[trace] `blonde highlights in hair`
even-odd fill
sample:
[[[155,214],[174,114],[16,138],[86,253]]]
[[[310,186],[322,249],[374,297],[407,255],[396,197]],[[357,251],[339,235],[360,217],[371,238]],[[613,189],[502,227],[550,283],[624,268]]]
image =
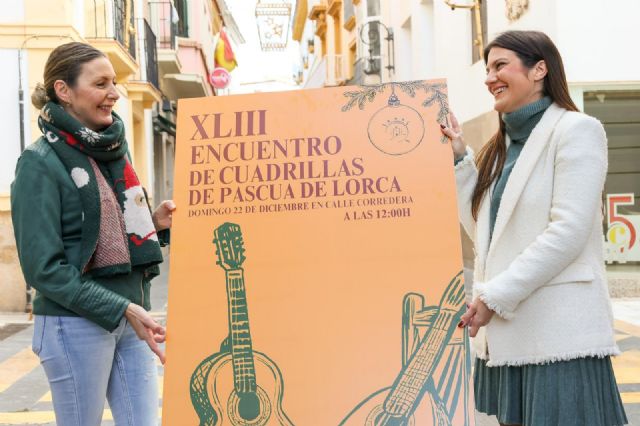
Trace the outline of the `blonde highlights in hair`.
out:
[[[55,91],[54,85],[56,81],[61,80],[65,82],[69,87],[74,87],[85,63],[89,62],[97,58],[106,57],[106,55],[99,50],[85,43],[77,42],[71,42],[59,46],[52,51],[47,60],[44,71],[44,84],[40,83],[37,84],[31,96],[32,103],[36,109],[40,109],[49,101],[60,103]]]

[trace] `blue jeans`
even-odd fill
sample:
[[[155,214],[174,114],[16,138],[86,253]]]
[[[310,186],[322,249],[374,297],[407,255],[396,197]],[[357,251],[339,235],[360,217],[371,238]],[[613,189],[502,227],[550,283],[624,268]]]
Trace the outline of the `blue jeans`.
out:
[[[115,424],[137,426],[158,425],[158,397],[157,370],[154,355],[146,343],[138,338],[130,324],[123,318],[114,332],[109,332],[83,317],[45,316],[35,316],[33,350],[40,358],[50,385],[57,426],[100,426],[103,413],[105,398],[109,401]]]

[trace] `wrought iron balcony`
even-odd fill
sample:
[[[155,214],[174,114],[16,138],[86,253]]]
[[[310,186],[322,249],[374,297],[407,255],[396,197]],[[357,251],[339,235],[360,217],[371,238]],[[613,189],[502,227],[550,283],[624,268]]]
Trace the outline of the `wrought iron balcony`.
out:
[[[158,74],[157,43],[157,38],[149,23],[146,19],[139,19],[139,24],[138,28],[140,29],[137,43],[139,47],[138,58],[144,58],[145,62],[145,67],[143,68],[142,79],[152,84],[156,89],[160,89]]]
[[[346,82],[348,73],[346,65],[346,57],[342,53],[337,55],[326,55],[326,75],[325,86],[335,86],[342,85]]]
[[[87,33],[86,39],[109,39],[117,41],[130,55],[135,61],[136,55],[136,47],[133,6],[124,0],[95,0],[90,4],[91,18],[87,19],[86,33]]]
[[[162,100],[162,96],[158,79],[158,65],[157,56],[156,37],[148,22],[142,18],[136,19],[137,27],[137,39],[136,43],[138,47],[137,55],[140,66],[140,71],[136,79],[127,81],[128,98],[135,104],[141,105],[143,109],[147,109],[152,108],[153,104]]]
[[[175,50],[176,46],[176,38],[178,27],[179,17],[176,10],[170,1],[149,1],[149,10],[150,24],[153,31],[156,36],[157,46],[158,49],[166,49]]]
[[[136,58],[136,39],[135,22],[132,3],[124,0],[95,0],[84,3],[87,7],[85,24],[86,38],[88,42],[108,56],[115,70],[117,81],[125,81],[137,72],[139,67]]]

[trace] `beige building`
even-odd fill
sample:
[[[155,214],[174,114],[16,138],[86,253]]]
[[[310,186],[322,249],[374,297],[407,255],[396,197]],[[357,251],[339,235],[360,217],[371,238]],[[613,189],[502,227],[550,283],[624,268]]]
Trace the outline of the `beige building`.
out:
[[[217,35],[224,24],[228,25],[236,39],[241,38],[223,0],[48,0],[16,0],[3,3],[3,11],[0,15],[0,64],[4,77],[0,90],[0,125],[5,131],[4,143],[0,145],[0,293],[0,311],[23,311],[28,304],[29,296],[19,266],[11,222],[10,189],[16,161],[24,148],[41,135],[37,125],[37,110],[31,106],[30,96],[37,83],[42,82],[44,65],[49,54],[58,45],[72,41],[87,42],[106,53],[114,67],[120,96],[115,109],[124,120],[133,163],[142,183],[147,188],[154,204],[172,195],[173,158],[175,129],[175,100],[182,97],[212,96],[216,94],[207,77],[213,69],[213,53]]]

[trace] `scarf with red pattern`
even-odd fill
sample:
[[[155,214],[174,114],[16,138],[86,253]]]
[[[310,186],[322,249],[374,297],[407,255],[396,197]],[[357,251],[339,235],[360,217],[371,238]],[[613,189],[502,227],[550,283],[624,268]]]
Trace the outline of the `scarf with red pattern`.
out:
[[[97,276],[110,276],[131,272],[132,267],[146,267],[151,275],[157,275],[157,264],[162,261],[162,254],[151,215],[148,200],[128,157],[128,151],[123,122],[117,114],[112,112],[113,124],[97,132],[86,127],[68,113],[58,103],[48,102],[42,110],[38,121],[41,131],[66,168],[79,192],[82,204],[81,272]]]

